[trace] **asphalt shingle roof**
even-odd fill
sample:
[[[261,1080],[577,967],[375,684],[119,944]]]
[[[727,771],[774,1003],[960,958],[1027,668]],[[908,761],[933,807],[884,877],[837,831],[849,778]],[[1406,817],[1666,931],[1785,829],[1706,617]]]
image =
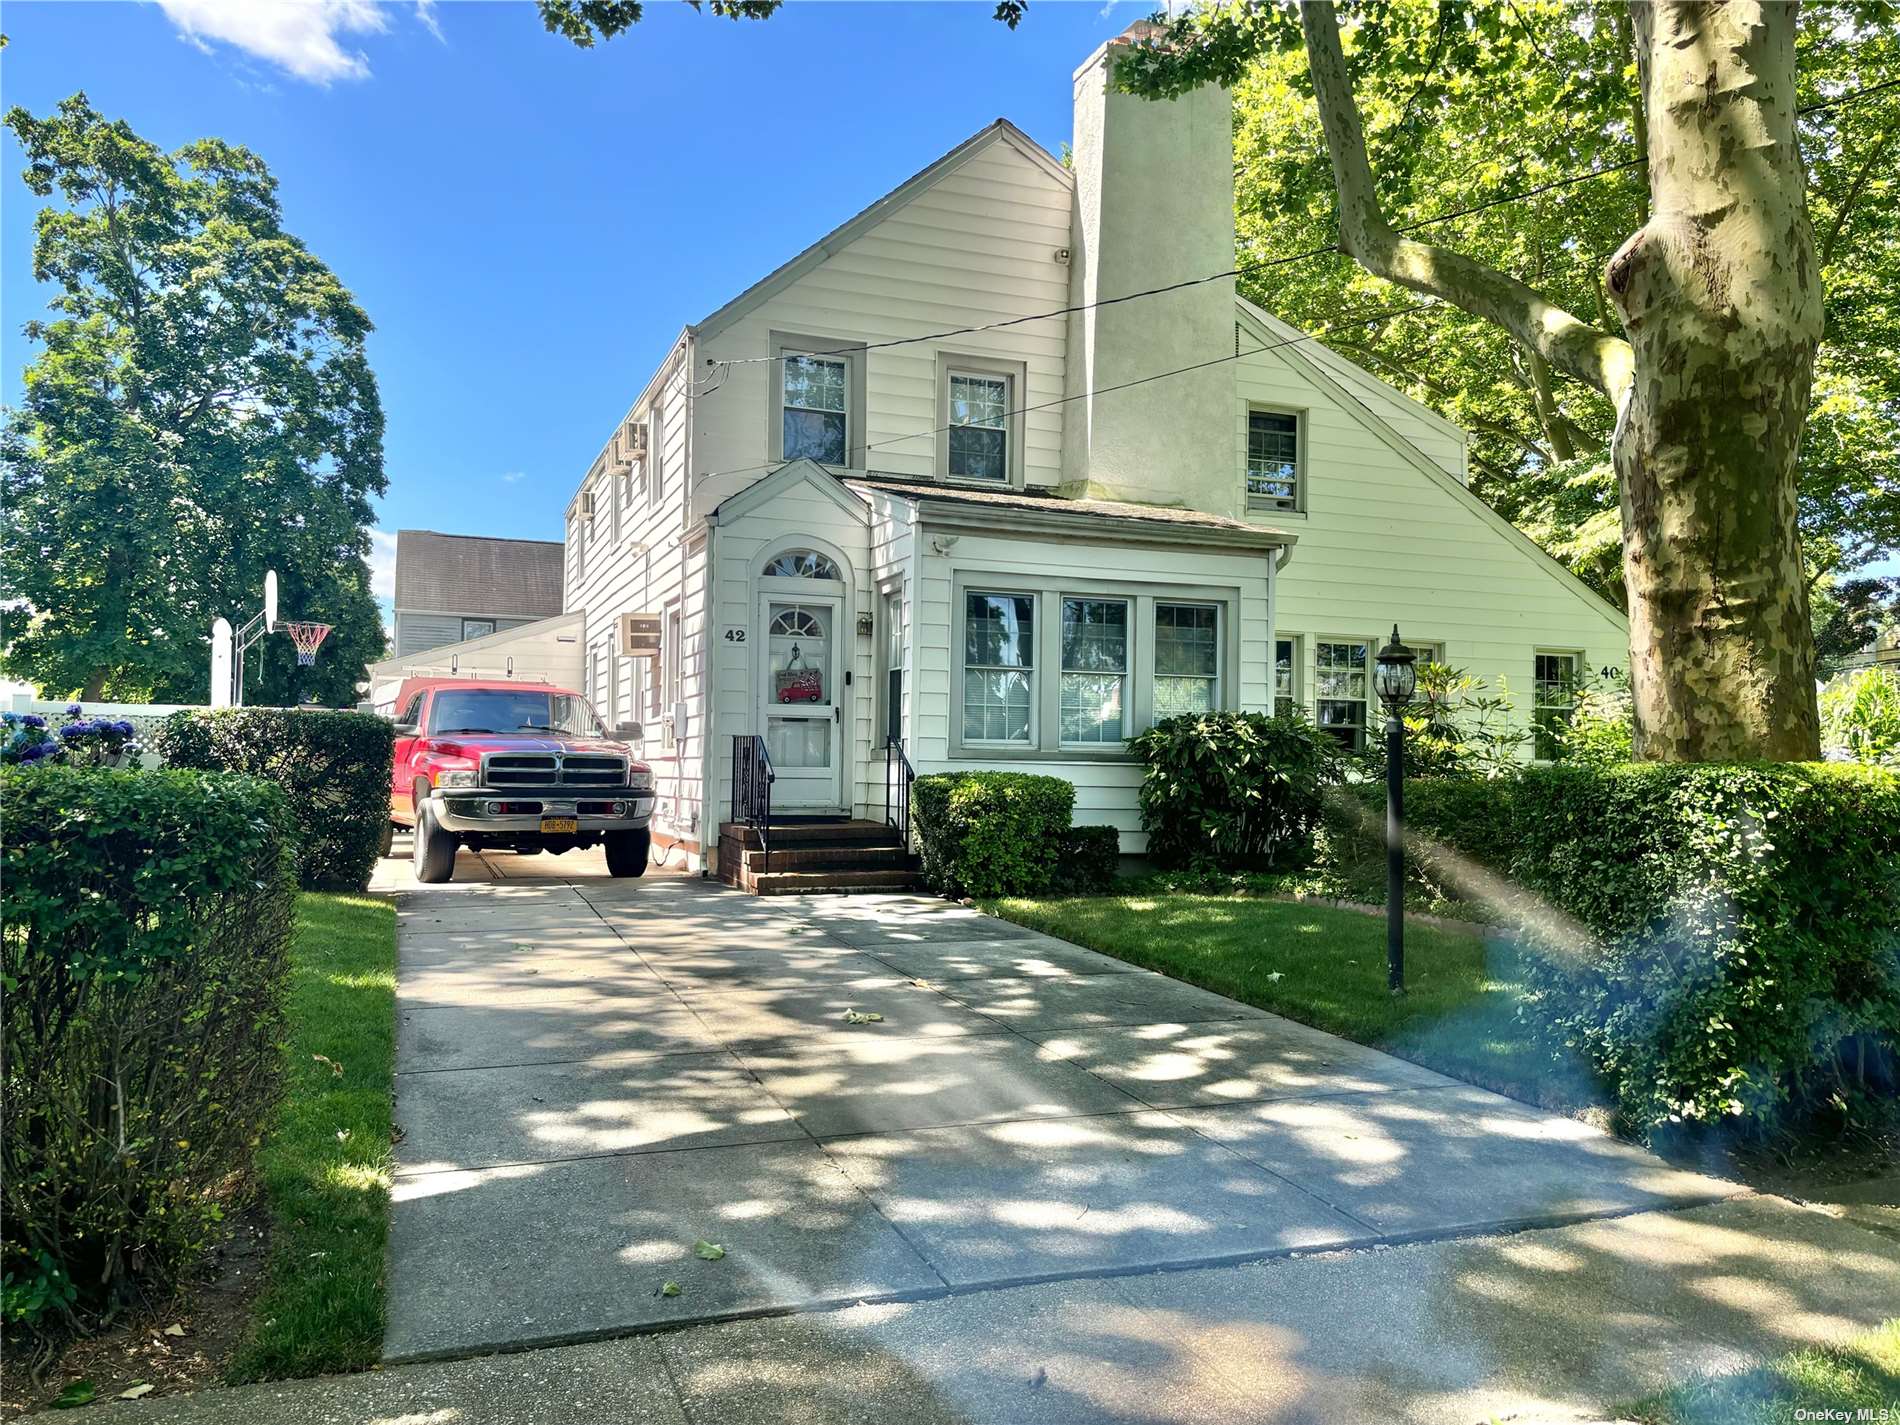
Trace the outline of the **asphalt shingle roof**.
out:
[[[398,530],[394,606],[406,610],[528,618],[548,617],[562,612],[563,546],[562,542],[442,534],[430,530]]]
[[[1023,489],[991,490],[889,477],[871,471],[865,475],[847,477],[844,483],[853,488],[875,490],[911,499],[925,499],[1030,510],[1100,516],[1109,518],[1219,529],[1280,533],[1270,527],[1192,509],[1089,498],[1075,498]]]

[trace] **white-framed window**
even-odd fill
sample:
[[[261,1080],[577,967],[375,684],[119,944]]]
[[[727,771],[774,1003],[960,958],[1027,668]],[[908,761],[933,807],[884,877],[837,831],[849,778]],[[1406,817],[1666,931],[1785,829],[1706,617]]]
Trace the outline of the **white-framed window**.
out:
[[[1215,604],[1157,601],[1154,614],[1154,719],[1212,712],[1221,706],[1220,610]]]
[[[1127,684],[1130,664],[1129,605],[1126,600],[1065,596],[1062,601],[1059,719],[1060,742],[1064,745],[1092,747],[1120,745],[1126,735]]]
[[[570,516],[567,529],[567,542],[572,573],[572,585],[577,587],[585,576],[585,524],[574,516]]]
[[[791,577],[833,580],[842,580],[842,574],[837,565],[829,556],[811,549],[800,548],[781,551],[766,562],[761,573],[767,577]]]
[[[971,590],[966,593],[963,695],[963,742],[971,743],[1034,745],[1036,599],[1034,595]]]
[[[1300,502],[1300,418],[1296,413],[1257,408],[1249,410],[1245,476],[1247,508],[1254,510],[1297,510]]]
[[[1273,675],[1273,711],[1276,716],[1284,716],[1299,709],[1299,663],[1297,638],[1288,637],[1275,639],[1275,657]]]
[[[1317,724],[1350,750],[1357,751],[1364,747],[1369,713],[1368,699],[1371,646],[1369,640],[1328,639],[1315,641]]]
[[[494,619],[463,618],[461,622],[461,639],[466,640],[491,635],[498,630]]]
[[[683,615],[680,605],[676,602],[666,608],[663,650],[665,711],[669,713],[681,699],[681,680],[683,625]]]
[[[1009,423],[1013,383],[1007,374],[953,370],[947,371],[948,391],[947,472],[951,477],[1007,483],[1011,480]]]
[[[849,413],[850,365],[844,356],[787,355],[781,363],[782,419],[782,454],[785,461],[807,458],[822,464],[845,466],[850,448]]]
[[[1534,656],[1533,736],[1534,755],[1538,760],[1553,761],[1563,756],[1561,734],[1573,716],[1582,685],[1582,657],[1581,653],[1537,650]]]
[[[647,414],[648,442],[644,463],[647,503],[649,508],[656,508],[662,500],[664,480],[664,444],[666,436],[664,411],[660,399],[656,399]]]

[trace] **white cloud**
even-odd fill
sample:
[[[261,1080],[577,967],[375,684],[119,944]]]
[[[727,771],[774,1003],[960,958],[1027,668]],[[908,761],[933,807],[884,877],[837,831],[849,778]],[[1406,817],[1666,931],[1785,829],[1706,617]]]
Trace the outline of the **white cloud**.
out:
[[[157,0],[184,40],[211,54],[213,41],[222,42],[275,65],[302,80],[326,86],[339,79],[365,79],[370,73],[367,57],[359,50],[346,49],[339,36],[385,32],[388,27],[388,11],[373,0]],[[439,34],[433,14],[423,14],[424,23]]]
[[[397,537],[394,533],[373,529],[369,532],[372,545],[368,560],[371,577],[371,593],[378,599],[393,599]]]
[[[517,470],[503,473],[500,478],[503,483],[513,484],[518,482],[525,478],[526,472]]]
[[[436,10],[436,0],[416,0],[416,13],[418,22],[439,42],[446,43],[446,38],[440,25]]]

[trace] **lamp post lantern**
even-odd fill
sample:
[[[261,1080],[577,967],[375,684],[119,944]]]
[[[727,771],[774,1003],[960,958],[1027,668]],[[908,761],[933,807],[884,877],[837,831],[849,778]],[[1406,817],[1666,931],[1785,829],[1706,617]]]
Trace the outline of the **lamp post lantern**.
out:
[[[1375,690],[1387,713],[1386,740],[1387,792],[1386,840],[1387,844],[1387,933],[1388,989],[1394,996],[1405,993],[1403,933],[1404,901],[1404,857],[1402,835],[1404,757],[1404,728],[1401,715],[1416,690],[1416,654],[1401,642],[1395,623],[1391,641],[1376,654]]]

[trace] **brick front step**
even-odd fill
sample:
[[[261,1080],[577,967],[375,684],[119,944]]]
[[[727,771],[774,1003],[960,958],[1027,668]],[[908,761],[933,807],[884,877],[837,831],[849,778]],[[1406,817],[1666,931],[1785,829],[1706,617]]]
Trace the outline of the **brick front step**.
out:
[[[769,865],[756,828],[732,822],[722,824],[719,845],[719,874],[724,882],[756,894],[774,894],[904,889],[917,886],[914,862],[892,828],[881,822],[857,820],[779,825],[771,827]]]

